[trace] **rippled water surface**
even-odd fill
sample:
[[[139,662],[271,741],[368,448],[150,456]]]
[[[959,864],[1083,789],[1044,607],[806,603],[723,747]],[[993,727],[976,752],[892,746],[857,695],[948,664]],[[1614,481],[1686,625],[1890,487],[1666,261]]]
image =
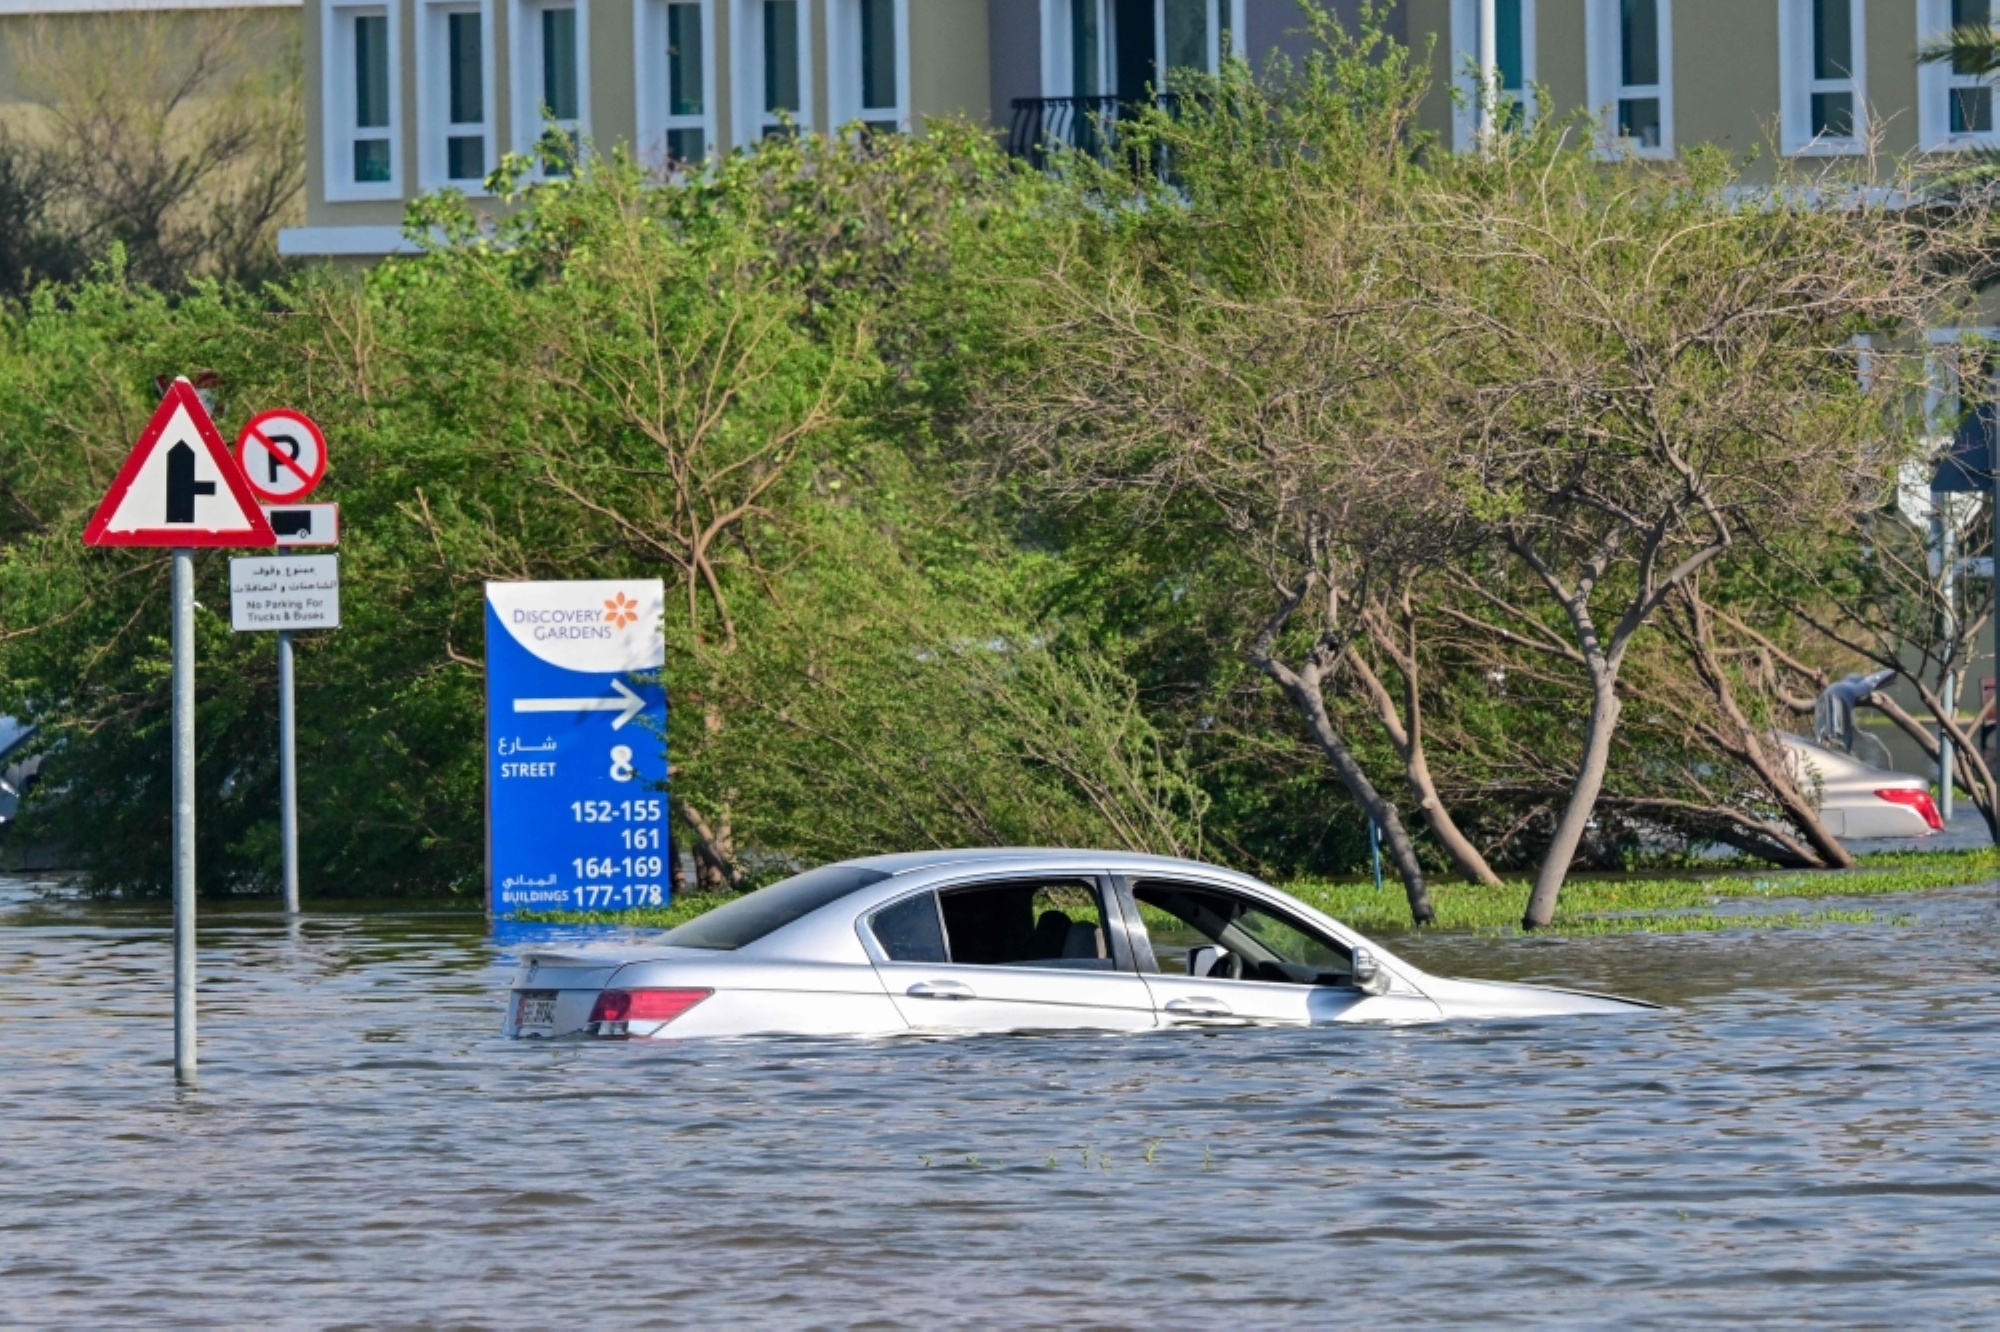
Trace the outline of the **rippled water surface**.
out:
[[[1633,1019],[1366,1029],[858,1043],[777,1041],[679,1046],[505,1043],[496,1036],[507,964],[478,919],[432,914],[325,914],[291,929],[276,915],[210,912],[202,928],[202,1085],[171,1086],[168,918],[159,911],[37,904],[21,880],[0,880],[0,1319],[19,1324],[680,1325],[1375,1325],[1393,1321],[1678,1324],[1701,1318],[1978,1325],[2000,1319],[2000,939],[1993,884],[1893,902],[1897,925],[1574,942],[1445,938],[1391,944],[1433,970],[1576,984],[1670,1002],[1674,1010]]]

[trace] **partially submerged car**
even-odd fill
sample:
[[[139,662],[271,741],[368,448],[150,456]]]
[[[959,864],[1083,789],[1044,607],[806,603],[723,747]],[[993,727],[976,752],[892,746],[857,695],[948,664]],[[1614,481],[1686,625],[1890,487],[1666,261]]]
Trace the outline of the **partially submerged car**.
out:
[[[1887,769],[1796,735],[1780,733],[1794,780],[1809,794],[1818,797],[1820,820],[1830,834],[1840,839],[1921,838],[1942,830],[1944,826],[1927,779]]]
[[[1632,1013],[1654,1004],[1547,987],[1433,977],[1305,904],[1246,875],[1192,861],[1122,853],[1035,849],[986,849],[890,855],[823,866],[746,895],[648,942],[525,951],[519,961],[506,1008],[505,1033],[515,1037],[691,1038],[761,1034],[858,1035],[1311,1024]]]

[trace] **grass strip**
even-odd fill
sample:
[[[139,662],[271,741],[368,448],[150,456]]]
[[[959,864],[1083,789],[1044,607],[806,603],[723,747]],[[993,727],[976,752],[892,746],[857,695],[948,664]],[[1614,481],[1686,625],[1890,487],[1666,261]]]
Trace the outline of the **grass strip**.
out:
[[[1737,871],[1709,876],[1687,873],[1572,878],[1563,890],[1552,932],[1578,934],[1662,932],[1647,920],[1678,919],[1682,928],[1772,928],[1761,922],[1784,918],[1783,914],[1763,913],[1715,917],[1713,908],[1734,902],[1879,896],[1926,891],[2000,877],[2000,853],[1991,848],[1965,852],[1901,853],[1868,857],[1854,869],[1842,871]],[[1512,881],[1497,887],[1444,880],[1431,884],[1438,930],[1508,933],[1517,930],[1530,891],[1527,881]],[[1390,882],[1378,893],[1370,882],[1297,881],[1286,887],[1292,894],[1360,931],[1386,933],[1410,928],[1408,907],[1400,886]],[[1701,916],[1723,920],[1729,924],[1694,925]]]
[[[1688,872],[1573,878],[1564,888],[1552,933],[1574,935],[1652,934],[1870,923],[1878,919],[1871,910],[1729,913],[1714,910],[1732,902],[1884,896],[1925,891],[2000,878],[2000,850],[1988,848],[1970,851],[1893,853],[1864,857],[1855,869],[1840,871],[1736,871],[1706,876]],[[1284,886],[1292,895],[1361,932],[1388,934],[1410,928],[1406,897],[1392,880],[1378,893],[1370,881],[1298,880]],[[1516,933],[1530,891],[1527,881],[1509,881],[1497,887],[1440,880],[1431,884],[1438,931]],[[663,929],[680,925],[731,899],[727,894],[681,897],[667,907],[614,912],[519,912],[511,918],[521,922]]]

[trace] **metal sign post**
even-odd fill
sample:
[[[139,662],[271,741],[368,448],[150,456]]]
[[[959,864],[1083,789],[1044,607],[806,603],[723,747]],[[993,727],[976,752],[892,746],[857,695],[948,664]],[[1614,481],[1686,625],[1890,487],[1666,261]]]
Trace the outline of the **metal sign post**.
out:
[[[294,664],[292,637],[289,629],[278,633],[280,794],[281,798],[282,887],[284,911],[295,916],[300,910],[298,860]]]
[[[86,527],[86,545],[169,548],[171,552],[172,745],[174,1064],[176,1080],[192,1084],[196,1073],[196,979],[195,668],[193,547],[269,547],[276,539],[192,383],[183,377],[165,385],[164,396]]]
[[[329,629],[339,627],[339,556],[274,554],[231,559],[231,628],[238,632],[276,630],[278,643],[280,811],[284,908],[291,915],[300,911],[296,761],[296,684],[294,631],[302,629]]]
[[[250,588],[239,584],[238,567],[255,561],[232,561],[232,625],[235,630],[278,628],[280,814],[283,906],[290,916],[300,912],[297,821],[295,694],[293,627],[335,627],[338,623],[338,560],[328,557],[298,564],[267,564],[248,575]],[[262,499],[287,508],[267,511],[279,546],[338,544],[336,506],[300,504],[323,480],[329,458],[324,434],[306,414],[286,407],[258,413],[245,424],[236,441],[237,458],[249,486]],[[237,608],[247,594],[255,603],[247,614]]]
[[[1942,632],[1948,645],[1954,641],[1958,625],[1955,605],[1956,583],[1954,536],[1955,507],[1949,495],[1932,494],[1934,531],[1939,557]],[[1937,772],[1939,791],[1937,803],[1941,819],[1948,826],[1953,818],[1955,787],[1954,744],[1949,726],[1940,725],[1938,729],[1939,750]],[[1945,718],[1956,718],[1956,671],[1947,671],[1940,685],[1940,700]]]
[[[172,646],[173,808],[174,1065],[177,1082],[192,1083],[196,1075],[195,788],[194,718],[195,700],[193,550],[183,547],[172,550]]]

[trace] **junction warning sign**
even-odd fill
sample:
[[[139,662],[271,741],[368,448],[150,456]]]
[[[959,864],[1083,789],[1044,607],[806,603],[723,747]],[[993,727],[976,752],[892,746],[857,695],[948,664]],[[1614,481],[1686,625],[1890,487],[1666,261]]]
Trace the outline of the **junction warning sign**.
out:
[[[205,406],[187,379],[175,379],[112,483],[84,534],[85,544],[97,546],[190,547],[271,547],[277,540],[240,469],[220,438]]]

